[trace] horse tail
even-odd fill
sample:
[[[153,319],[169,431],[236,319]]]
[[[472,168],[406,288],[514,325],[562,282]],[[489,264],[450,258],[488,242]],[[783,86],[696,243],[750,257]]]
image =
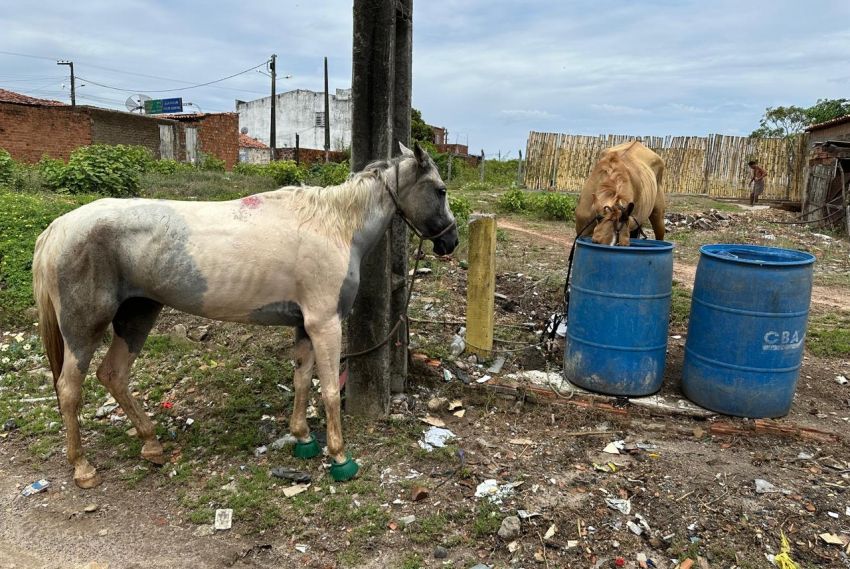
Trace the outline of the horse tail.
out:
[[[45,238],[50,228],[38,238],[33,263],[33,289],[38,315],[40,335],[52,372],[55,387],[61,372],[64,361],[64,341],[60,329],[54,304],[50,296],[47,284],[45,280],[47,276],[47,268],[44,263],[43,252]]]

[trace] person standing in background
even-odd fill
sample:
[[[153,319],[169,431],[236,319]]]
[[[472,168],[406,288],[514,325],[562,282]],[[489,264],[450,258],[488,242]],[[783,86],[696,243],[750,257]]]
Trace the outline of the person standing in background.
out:
[[[759,166],[756,160],[752,160],[747,163],[753,173],[750,183],[753,187],[750,197],[750,202],[751,206],[755,205],[759,196],[764,192],[765,186],[765,180],[767,173],[763,168]]]

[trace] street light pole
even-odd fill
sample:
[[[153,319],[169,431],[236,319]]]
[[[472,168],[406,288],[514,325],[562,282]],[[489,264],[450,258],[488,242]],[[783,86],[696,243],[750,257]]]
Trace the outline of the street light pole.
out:
[[[271,105],[270,128],[270,145],[271,160],[275,160],[276,134],[276,54],[272,54],[269,64],[269,68],[271,77]]]
[[[75,84],[74,65],[72,61],[59,60],[56,65],[68,65],[70,68],[70,74],[71,96],[71,103],[72,107],[76,107],[75,88]]]

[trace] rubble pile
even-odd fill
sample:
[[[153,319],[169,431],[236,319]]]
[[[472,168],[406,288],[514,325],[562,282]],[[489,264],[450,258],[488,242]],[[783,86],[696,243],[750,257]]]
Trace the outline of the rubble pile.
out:
[[[687,228],[701,230],[714,230],[729,226],[733,221],[737,220],[740,216],[734,214],[724,213],[712,208],[706,212],[701,213],[687,213],[667,212],[665,215],[665,227],[667,231],[671,231],[677,228]]]

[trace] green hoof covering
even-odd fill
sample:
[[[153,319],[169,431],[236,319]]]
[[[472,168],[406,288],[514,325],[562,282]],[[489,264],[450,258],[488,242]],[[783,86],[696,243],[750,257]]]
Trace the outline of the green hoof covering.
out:
[[[321,448],[313,435],[311,435],[310,440],[307,442],[298,441],[295,446],[293,453],[295,457],[305,459],[313,458],[321,454]]]
[[[352,479],[357,474],[359,467],[357,463],[348,455],[347,460],[342,463],[333,462],[330,468],[330,473],[333,479],[338,482],[346,481]]]

